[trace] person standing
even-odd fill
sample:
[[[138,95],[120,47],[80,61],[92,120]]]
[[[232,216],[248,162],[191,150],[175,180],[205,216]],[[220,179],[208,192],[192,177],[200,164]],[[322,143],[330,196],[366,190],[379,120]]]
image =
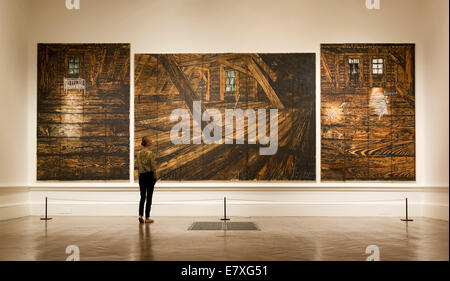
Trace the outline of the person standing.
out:
[[[154,186],[158,178],[156,167],[155,158],[150,148],[152,145],[152,141],[150,137],[147,136],[142,138],[141,144],[143,148],[137,152],[136,158],[139,175],[140,196],[139,211],[139,215],[138,219],[140,223],[152,223],[155,221],[150,218],[150,214],[154,189]],[[143,218],[144,212],[144,203],[145,205],[145,222]]]

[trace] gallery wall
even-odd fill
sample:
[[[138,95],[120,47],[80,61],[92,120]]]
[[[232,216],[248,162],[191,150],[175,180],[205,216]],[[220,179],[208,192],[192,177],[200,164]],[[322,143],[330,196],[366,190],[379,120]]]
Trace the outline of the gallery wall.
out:
[[[422,146],[425,150],[422,161],[418,162],[418,169],[422,170],[423,176],[422,181],[428,185],[435,186],[448,185],[449,179],[449,89],[449,17],[448,15],[449,1],[431,0],[426,2],[423,12],[423,31],[424,35],[423,40],[424,55],[423,78],[424,84],[421,93],[423,106],[425,113],[423,117],[424,122],[423,131],[418,131],[422,139]]]
[[[320,52],[320,43],[364,42],[373,43],[416,43],[417,135],[421,136],[426,128],[423,117],[428,116],[424,91],[425,44],[424,35],[428,21],[424,21],[422,12],[425,7],[424,1],[397,0],[393,1],[383,1],[381,10],[367,10],[363,1],[357,0],[334,1],[330,0],[312,1],[229,1],[225,7],[220,1],[191,1],[187,0],[165,1],[82,1],[80,10],[68,10],[56,0],[45,0],[31,3],[33,14],[31,19],[33,32],[29,44],[30,65],[35,61],[37,43],[110,42],[131,42],[132,53],[239,52]],[[423,163],[426,159],[428,168],[434,161],[442,161],[440,157],[430,158],[427,154],[423,139],[417,138],[417,163]],[[444,172],[432,178],[435,185],[445,185],[448,181],[448,175]],[[417,184],[427,185],[424,169],[417,169]],[[36,65],[30,66],[30,78],[35,77]],[[35,100],[29,100],[31,112],[35,110]],[[35,94],[34,83],[30,83],[29,91]],[[30,173],[30,181],[34,182],[34,173]],[[33,161],[30,161],[30,169],[34,170]]]
[[[405,197],[403,193],[429,187],[448,187],[448,110],[448,64],[448,25],[438,23],[441,17],[448,19],[446,0],[399,0],[381,1],[381,10],[366,10],[363,0],[320,0],[272,1],[260,0],[238,1],[178,0],[172,1],[124,0],[81,0],[81,10],[67,10],[63,2],[58,0],[44,0],[36,1],[20,0],[31,10],[28,17],[21,17],[21,24],[27,25],[27,51],[19,59],[26,59],[27,66],[18,74],[26,73],[26,92],[28,96],[26,109],[15,107],[17,113],[26,111],[27,120],[17,126],[27,126],[26,132],[22,130],[20,137],[28,136],[25,153],[22,145],[16,144],[4,152],[7,157],[1,162],[6,168],[0,174],[18,183],[18,167],[6,167],[18,154],[26,164],[27,178],[25,182],[33,186],[34,200],[38,201],[48,192],[74,192],[78,190],[119,190],[125,192],[112,197],[118,200],[132,194],[136,184],[127,184],[88,182],[74,184],[54,183],[36,183],[36,111],[37,43],[131,43],[131,54],[138,53],[194,53],[249,52],[262,53],[313,52],[320,54],[320,43],[416,43],[416,182],[397,184],[360,183],[340,184],[316,182],[275,186],[269,183],[260,185],[230,184],[225,186],[233,192],[241,187],[249,188],[256,192],[239,192],[239,198],[251,198],[259,191],[263,197],[268,188],[270,193],[280,187],[293,188],[295,195],[289,198],[302,200],[302,188],[314,188],[325,191],[316,197],[326,201],[334,196],[326,188],[354,188],[344,199],[365,199],[359,197],[361,188],[377,189],[395,187],[401,189],[395,198]],[[210,191],[212,186],[222,185],[214,183],[185,185],[172,183],[159,184],[160,190],[168,189],[159,199],[169,201],[176,197],[188,199],[199,198],[189,188],[202,188]],[[316,118],[316,175],[320,175],[320,118]],[[316,67],[316,112],[320,112],[320,68]],[[393,198],[393,193],[387,192],[381,198]],[[131,94],[134,95],[134,83],[131,79]],[[320,56],[316,56],[316,66],[320,65]],[[132,95],[130,108],[133,112],[134,104]],[[135,63],[131,60],[132,78]],[[11,47],[16,55],[20,55],[15,47]],[[225,192],[219,192],[213,196],[221,196]],[[9,138],[1,141],[12,141],[16,138]],[[7,130],[12,130],[13,125],[8,125]],[[440,10],[440,17],[434,16]],[[134,134],[130,131],[132,143]],[[10,118],[11,114],[1,114]]]
[[[27,49],[28,37],[28,20],[22,20],[30,15],[30,7],[27,1],[8,1],[0,1],[0,60],[1,64],[0,71],[0,102],[1,106],[0,111],[0,128],[2,137],[0,139],[0,185],[20,185],[25,186],[29,183],[29,179],[25,175],[30,166],[27,162],[29,154],[31,135],[28,131],[27,124],[30,120],[27,95],[29,79],[27,69],[29,61]]]
[[[430,186],[425,190],[424,201],[424,216],[435,217],[448,218],[449,195],[448,191],[449,173],[449,149],[449,112],[448,108],[449,104],[449,84],[448,80],[449,74],[449,1],[429,0],[424,10],[425,27],[424,46],[426,57],[426,61],[424,67],[424,92],[426,97],[423,101],[425,105],[426,113],[425,120],[426,124],[424,132],[420,136],[424,141],[424,145],[426,148],[426,153],[422,162],[418,163],[418,168],[424,171],[424,181]]]
[[[27,90],[28,78],[27,74],[28,60],[27,56],[28,30],[28,20],[22,20],[30,15],[30,7],[28,1],[1,0],[0,5],[0,123],[0,210],[0,220],[29,215],[28,204],[29,193],[27,186],[30,180],[26,175],[30,166],[28,165],[31,136],[27,126],[30,120],[28,113]]]

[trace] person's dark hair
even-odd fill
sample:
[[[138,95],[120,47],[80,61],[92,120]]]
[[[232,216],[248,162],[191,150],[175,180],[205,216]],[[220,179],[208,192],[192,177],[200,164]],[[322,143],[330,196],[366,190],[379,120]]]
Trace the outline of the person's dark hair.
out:
[[[146,136],[145,135],[142,139],[141,144],[144,148],[145,147],[149,144],[150,140],[150,138]]]

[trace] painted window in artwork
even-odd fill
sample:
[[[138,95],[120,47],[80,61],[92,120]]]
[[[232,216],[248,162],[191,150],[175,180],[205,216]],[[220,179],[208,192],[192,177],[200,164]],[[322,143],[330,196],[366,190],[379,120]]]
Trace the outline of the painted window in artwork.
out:
[[[383,73],[384,65],[384,59],[380,58],[377,58],[372,60],[372,68],[373,74],[380,75],[384,74]]]
[[[232,70],[227,70],[225,73],[225,84],[226,92],[235,92],[236,90],[236,71]]]
[[[70,58],[69,61],[69,74],[73,74],[75,75],[80,73],[80,59],[78,58]]]
[[[350,58],[349,61],[349,72],[350,76],[352,79],[356,79],[359,77],[360,69],[360,59],[358,58]]]

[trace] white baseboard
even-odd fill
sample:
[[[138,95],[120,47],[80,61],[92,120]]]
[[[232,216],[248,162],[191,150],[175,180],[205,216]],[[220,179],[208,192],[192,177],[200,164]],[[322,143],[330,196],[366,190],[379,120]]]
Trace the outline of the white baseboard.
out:
[[[23,217],[30,215],[29,193],[29,189],[26,187],[0,187],[0,220],[5,220],[18,218]]]
[[[449,221],[449,190],[448,186],[443,188],[433,188],[427,189],[424,193],[424,200],[423,205],[424,203],[423,211],[424,209],[423,216],[426,217]]]
[[[19,218],[28,216],[30,215],[29,204],[27,203],[20,203],[22,204],[18,204],[0,205],[0,221],[2,220],[6,220]]]
[[[423,216],[426,217],[436,219],[449,221],[449,205],[437,204],[424,204],[423,208],[424,212]]]

